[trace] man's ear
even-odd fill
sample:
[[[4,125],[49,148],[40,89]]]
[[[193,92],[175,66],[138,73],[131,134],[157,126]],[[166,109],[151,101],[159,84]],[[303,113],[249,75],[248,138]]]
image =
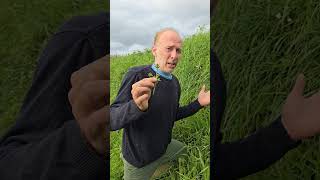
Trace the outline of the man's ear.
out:
[[[152,53],[155,58],[156,56],[156,51],[157,49],[154,44],[152,48]]]

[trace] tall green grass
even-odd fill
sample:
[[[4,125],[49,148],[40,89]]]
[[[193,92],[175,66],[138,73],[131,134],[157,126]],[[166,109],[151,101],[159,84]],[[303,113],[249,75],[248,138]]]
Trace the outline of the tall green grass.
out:
[[[306,77],[305,96],[309,95],[319,90],[320,82],[320,2],[316,0],[270,0],[266,1],[232,0],[219,1],[216,16],[212,20],[212,29],[214,41],[214,48],[221,61],[228,88],[228,97],[224,120],[222,126],[225,141],[230,141],[245,137],[249,133],[269,124],[280,113],[282,104],[290,91],[299,72],[303,72]],[[320,151],[319,136],[304,141],[299,147],[289,152],[279,161],[265,170],[243,179],[313,179],[320,179]]]
[[[191,179],[209,179],[209,169],[210,131],[209,124],[210,126],[209,107],[201,109],[197,114],[177,122],[175,125],[173,132],[173,137],[187,145],[188,156],[184,158],[180,158],[178,163],[167,173],[161,178],[166,179],[182,179],[186,180]],[[183,44],[182,57],[174,73],[177,77],[181,85],[182,92],[181,97],[180,104],[185,105],[196,99],[198,93],[202,85],[204,84],[209,88],[209,72],[210,74],[209,63],[210,57],[209,50],[210,44],[209,39],[210,33],[201,31],[196,34],[185,39]],[[113,102],[116,96],[123,77],[129,68],[135,66],[153,63],[153,57],[149,49],[142,52],[137,52],[124,56],[117,56],[111,57],[111,102]],[[111,132],[111,179],[121,179],[123,176],[123,163],[120,157],[121,145],[122,131]]]

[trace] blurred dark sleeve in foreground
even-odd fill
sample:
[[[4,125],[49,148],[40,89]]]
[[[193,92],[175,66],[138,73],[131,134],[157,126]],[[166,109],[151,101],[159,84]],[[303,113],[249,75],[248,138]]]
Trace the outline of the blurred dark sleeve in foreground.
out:
[[[102,13],[97,15],[89,16],[76,17],[61,26],[58,32],[54,34],[41,54],[39,59],[37,68],[33,78],[32,85],[26,96],[16,122],[12,127],[2,138],[0,142],[0,176],[2,180],[32,179],[106,179],[109,171],[109,163],[107,159],[100,156],[89,147],[82,135],[78,124],[74,119],[68,99],[68,92],[71,88],[70,77],[73,72],[97,59],[109,54],[109,14]]]
[[[298,146],[301,143],[291,140],[281,122],[281,117],[277,118],[276,120],[266,127],[258,130],[254,133],[242,139],[233,142],[221,143],[222,139],[222,135],[220,131],[221,121],[222,121],[226,103],[226,86],[219,60],[213,51],[211,51],[211,89],[214,91],[211,91],[213,99],[211,106],[211,141],[214,141],[211,144],[211,176],[215,179],[234,179],[243,177],[265,169],[277,161],[290,150]]]

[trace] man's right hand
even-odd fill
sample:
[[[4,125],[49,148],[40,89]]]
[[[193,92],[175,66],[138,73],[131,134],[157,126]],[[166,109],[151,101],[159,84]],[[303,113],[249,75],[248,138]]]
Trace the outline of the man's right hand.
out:
[[[152,78],[145,78],[133,84],[132,87],[131,93],[134,101],[138,107],[141,111],[146,111],[148,108],[148,102],[151,96],[151,92],[154,87],[157,80],[155,77],[150,77]]]
[[[308,98],[304,98],[303,94],[305,85],[304,77],[303,74],[300,74],[297,79],[294,87],[288,96],[282,110],[282,122],[290,137],[294,140],[299,140],[311,137],[315,135],[320,133],[320,92],[319,92]]]
[[[69,101],[71,105],[73,114],[80,127],[82,133],[85,139],[88,143],[95,151],[104,156],[108,154],[109,148],[109,91],[110,93],[109,87],[110,75],[109,73],[110,57],[107,55],[81,68],[73,73],[70,80],[72,88],[70,90],[68,95]]]

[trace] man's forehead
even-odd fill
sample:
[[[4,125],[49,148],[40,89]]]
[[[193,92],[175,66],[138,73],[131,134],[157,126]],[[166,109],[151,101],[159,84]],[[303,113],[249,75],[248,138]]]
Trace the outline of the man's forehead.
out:
[[[170,41],[160,41],[157,43],[161,46],[166,47],[170,47],[181,48],[182,46],[182,41],[172,41],[168,40]]]
[[[177,45],[182,43],[182,40],[178,33],[177,33],[173,31],[165,31],[167,32],[163,32],[160,36],[158,42],[161,44],[165,44],[169,46]]]
[[[174,42],[170,41],[172,42],[166,42],[161,44],[167,47],[174,47],[181,48],[182,44],[181,40],[180,42]]]

